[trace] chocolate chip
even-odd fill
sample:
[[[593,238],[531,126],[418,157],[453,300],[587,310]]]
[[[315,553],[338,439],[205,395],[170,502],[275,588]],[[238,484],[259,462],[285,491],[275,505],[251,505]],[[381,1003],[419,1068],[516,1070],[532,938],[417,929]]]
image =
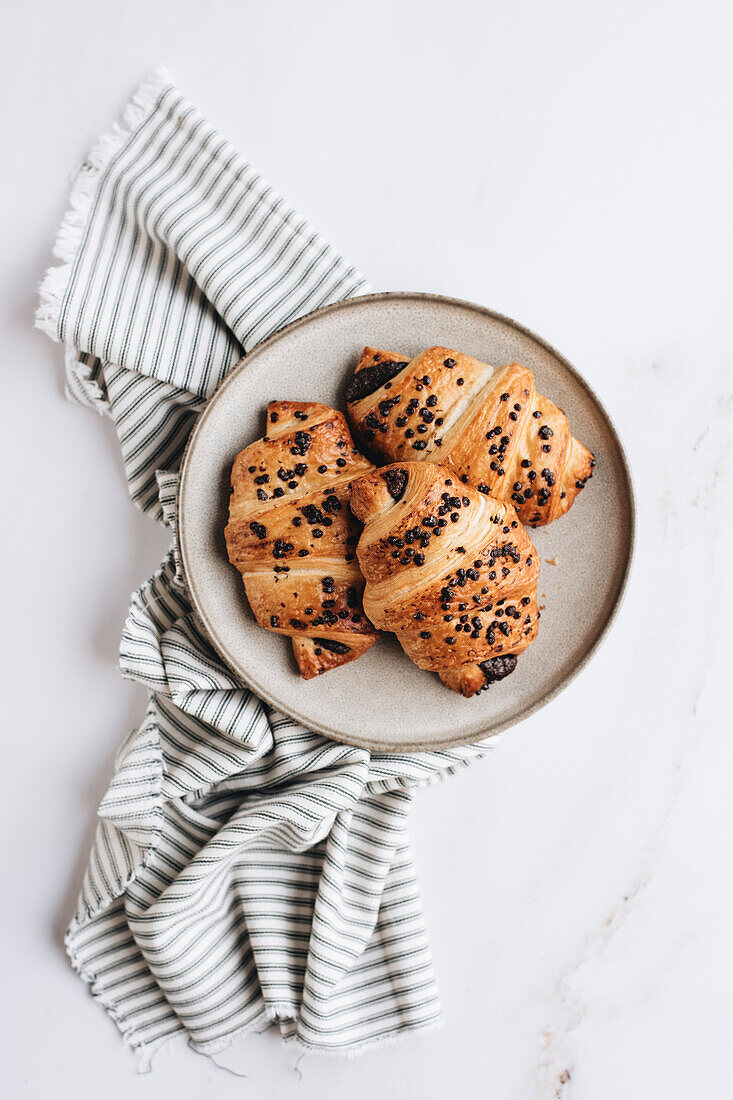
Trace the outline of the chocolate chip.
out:
[[[383,417],[387,417],[392,408],[402,399],[397,395],[391,398],[380,401],[379,408],[380,413]]]
[[[351,651],[351,647],[340,641],[320,638],[314,638],[313,641],[328,651],[338,655],[343,655]]]
[[[272,553],[274,558],[278,559],[284,557],[286,554],[294,549],[293,544],[285,540],[279,539],[275,539]]]
[[[352,403],[373,393],[408,365],[408,361],[402,361],[386,360],[378,362],[375,360],[374,364],[357,372],[350,382],[346,390],[346,401]]]
[[[404,494],[408,477],[407,470],[391,468],[380,474],[384,480],[389,493],[395,501],[400,500]]]
[[[324,516],[320,509],[313,504],[306,504],[300,509],[307,521],[311,525],[325,522],[324,521]]]

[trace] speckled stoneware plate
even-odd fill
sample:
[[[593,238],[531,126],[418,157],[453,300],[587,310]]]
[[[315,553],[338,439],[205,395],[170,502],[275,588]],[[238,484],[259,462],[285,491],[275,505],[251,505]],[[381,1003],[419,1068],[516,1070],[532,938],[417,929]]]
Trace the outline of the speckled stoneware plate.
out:
[[[617,434],[597,397],[566,360],[541,339],[509,319],[469,302],[416,293],[399,293],[356,298],[313,312],[265,341],[235,369],[204,409],[190,438],[182,469],[178,522],[183,565],[192,601],[215,648],[231,668],[261,697],[305,726],[339,740],[377,750],[423,750],[473,742],[512,726],[553,698],[578,672],[598,646],[618,607],[630,567],[634,525],[633,498],[628,467]],[[519,659],[515,673],[469,700],[445,688],[437,676],[413,666],[392,636],[385,636],[360,659],[307,682],[300,678],[288,639],[259,628],[251,614],[239,573],[228,563],[224,540],[231,464],[240,449],[265,433],[265,406],[272,399],[320,401],[344,410],[343,390],[365,344],[413,354],[433,344],[452,347],[497,366],[515,360],[533,369],[538,389],[566,411],[574,434],[590,447],[597,459],[595,475],[564,518],[530,533],[541,558],[540,605],[544,607],[538,639]]]

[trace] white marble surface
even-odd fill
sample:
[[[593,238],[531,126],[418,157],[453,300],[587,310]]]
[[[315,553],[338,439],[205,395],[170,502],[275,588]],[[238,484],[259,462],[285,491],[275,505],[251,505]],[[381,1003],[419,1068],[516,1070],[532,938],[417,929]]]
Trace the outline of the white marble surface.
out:
[[[534,1100],[686,1100],[730,1095],[733,954],[730,931],[733,743],[729,710],[731,348],[732,12],[728,3],[657,0],[539,3],[255,3],[174,0],[108,6],[87,0],[28,1],[5,14],[2,316],[4,532],[0,547],[4,727],[3,945],[2,1077],[7,1097],[240,1096],[312,1099],[459,1095]],[[177,1042],[162,1051],[147,1077],[68,966],[60,946],[117,743],[142,714],[143,696],[115,672],[117,641],[130,590],[148,575],[165,549],[165,535],[127,505],[112,427],[63,401],[59,351],[31,328],[34,294],[66,201],[68,174],[148,69],[166,62],[182,87],[279,189],[383,289],[423,289],[472,298],[515,317],[548,338],[585,374],[615,417],[634,468],[639,511],[637,558],[625,605],[600,654],[559,700],[508,735],[489,759],[418,798],[411,829],[447,1021],[444,1030],[349,1061],[300,1056],[272,1035],[251,1038],[218,1060],[249,1079],[241,1081]]]

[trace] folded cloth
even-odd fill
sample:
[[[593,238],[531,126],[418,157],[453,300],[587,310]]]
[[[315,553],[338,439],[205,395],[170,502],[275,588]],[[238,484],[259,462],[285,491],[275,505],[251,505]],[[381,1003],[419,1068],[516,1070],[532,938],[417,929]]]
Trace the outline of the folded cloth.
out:
[[[151,695],[144,721],[123,743],[100,811],[95,841],[66,943],[71,962],[133,1047],[150,1051],[180,1032],[201,1052],[219,1052],[239,1034],[277,1024],[283,1036],[320,1051],[350,1053],[402,1032],[436,1026],[440,1008],[406,830],[406,815],[415,790],[464,766],[487,750],[489,742],[452,751],[386,755],[342,745],[306,730],[259,701],[213,652],[191,606],[180,571],[175,525],[177,470],[195,415],[240,357],[286,322],[323,305],[367,290],[366,280],[302,219],[158,72],[137,91],[119,126],[101,140],[77,174],[54,254],[62,262],[43,279],[37,324],[65,347],[68,397],[111,416],[118,433],[130,495],[141,509],[170,527],[173,547],[155,575],[133,596],[120,647],[122,674],[147,686]]]

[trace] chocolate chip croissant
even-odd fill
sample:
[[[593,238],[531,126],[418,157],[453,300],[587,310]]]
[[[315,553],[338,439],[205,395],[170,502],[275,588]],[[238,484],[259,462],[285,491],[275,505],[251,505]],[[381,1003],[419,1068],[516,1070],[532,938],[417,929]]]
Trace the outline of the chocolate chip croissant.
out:
[[[374,468],[356,451],[344,415],[322,404],[276,401],[267,405],[268,434],[238,453],[232,468],[229,519],[225,534],[229,560],[241,572],[251,609],[261,627],[289,636],[301,674],[306,680],[357,658],[373,645],[378,634],[364,614],[361,597],[364,584],[355,553],[361,527],[348,508],[350,481]]]
[[[408,462],[387,466],[351,483],[351,510],[365,525],[356,551],[366,582],[363,598],[365,612],[377,628],[394,632],[408,656],[421,668],[435,671],[448,686],[468,697],[513,670],[519,653],[533,641],[538,630],[537,583],[539,563],[537,554],[511,503],[498,501],[458,482],[452,470],[433,463]]]
[[[350,423],[371,452],[384,462],[427,459],[452,467],[463,484],[471,484],[481,492],[514,503],[520,520],[528,526],[546,525],[565,513],[591,476],[595,462],[592,453],[571,434],[566,415],[549,400],[535,391],[533,371],[514,362],[498,369],[445,347],[432,347],[414,357],[366,347],[346,392]]]

